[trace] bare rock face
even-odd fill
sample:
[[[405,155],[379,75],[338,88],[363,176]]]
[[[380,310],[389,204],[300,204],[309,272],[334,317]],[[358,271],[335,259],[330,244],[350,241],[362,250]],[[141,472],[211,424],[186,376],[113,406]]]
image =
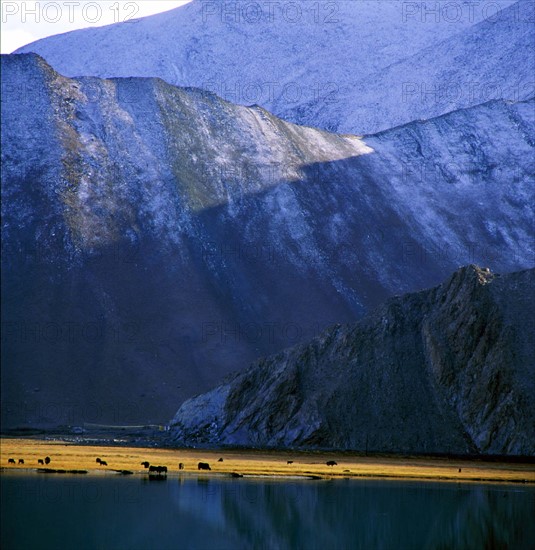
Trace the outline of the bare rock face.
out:
[[[91,422],[116,425],[164,422],[174,414],[177,403],[212,387],[215,381],[259,358],[312,338],[336,322],[351,323],[392,295],[428,288],[461,265],[476,262],[506,272],[532,267],[535,245],[532,234],[535,199],[532,165],[535,130],[532,102],[493,102],[364,138],[336,134],[286,123],[259,107],[238,107],[202,90],[177,88],[155,78],[65,78],[35,54],[2,56],[2,420],[5,425],[52,425]],[[297,405],[298,391],[269,422],[282,423]],[[440,343],[430,337],[428,347],[440,350]],[[309,427],[303,437],[321,437]]]
[[[184,402],[172,422],[173,440],[187,444],[236,445],[272,447],[328,448],[416,453],[470,453],[528,455],[535,453],[535,349],[534,340],[535,314],[532,306],[535,295],[535,269],[500,276],[473,265],[458,270],[443,284],[433,289],[392,299],[357,324],[334,327],[312,341],[255,363],[251,368],[208,393]]]

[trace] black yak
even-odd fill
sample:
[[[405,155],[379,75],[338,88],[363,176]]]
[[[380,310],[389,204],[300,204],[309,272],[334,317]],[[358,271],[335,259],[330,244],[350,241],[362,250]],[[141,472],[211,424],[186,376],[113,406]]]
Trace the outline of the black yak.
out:
[[[43,465],[44,465],[44,463],[43,459],[38,459],[38,464]]]
[[[291,460],[287,461],[287,464],[293,464],[293,461],[289,461]]]
[[[200,462],[198,464],[198,470],[211,470],[210,466],[208,463]]]
[[[108,465],[106,461],[102,460],[100,462],[101,467],[102,466],[106,466]]]
[[[11,464],[16,464],[15,460],[13,458],[9,458],[8,460],[8,464],[13,463]]]
[[[18,464],[24,464],[24,459],[19,459],[18,462]]]
[[[179,470],[183,470],[184,469],[184,465],[183,463],[179,463]]]
[[[218,461],[218,462],[222,462],[225,460],[223,458],[219,458]]]
[[[49,456],[46,456],[44,460],[47,465],[51,462],[51,460]]]
[[[145,468],[149,468],[150,464],[148,461],[143,461],[145,462],[141,462],[141,465],[145,466],[143,467]]]
[[[329,461],[327,461],[326,464],[328,466],[333,466],[337,465],[337,462],[333,460]]]

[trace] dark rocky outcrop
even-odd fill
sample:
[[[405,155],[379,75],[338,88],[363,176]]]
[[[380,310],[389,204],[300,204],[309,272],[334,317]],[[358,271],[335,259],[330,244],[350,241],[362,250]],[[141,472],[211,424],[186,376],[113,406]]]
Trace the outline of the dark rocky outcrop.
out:
[[[468,453],[533,455],[535,451],[535,314],[534,307],[535,269],[500,276],[472,265],[458,270],[443,284],[433,289],[392,299],[357,324],[333,327],[307,345],[301,345],[257,362],[248,370],[208,393],[184,402],[172,422],[173,440],[187,444],[235,445],[273,447],[329,448],[414,453]]]

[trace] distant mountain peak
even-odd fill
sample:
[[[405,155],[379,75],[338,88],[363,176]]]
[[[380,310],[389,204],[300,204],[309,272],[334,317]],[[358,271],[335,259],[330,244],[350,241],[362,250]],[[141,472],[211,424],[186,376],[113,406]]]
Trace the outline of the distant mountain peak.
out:
[[[68,76],[127,77],[159,77],[172,84],[209,90],[234,103],[246,105],[258,104],[285,120],[341,133],[367,134],[479,104],[492,99],[526,100],[534,92],[532,75],[535,71],[532,52],[535,33],[528,2],[509,0],[477,4],[440,4],[437,12],[423,3],[392,0],[342,0],[331,3],[263,3],[194,2],[168,12],[141,19],[136,22],[81,30],[44,39],[20,48],[18,52],[36,51],[60,72]]]

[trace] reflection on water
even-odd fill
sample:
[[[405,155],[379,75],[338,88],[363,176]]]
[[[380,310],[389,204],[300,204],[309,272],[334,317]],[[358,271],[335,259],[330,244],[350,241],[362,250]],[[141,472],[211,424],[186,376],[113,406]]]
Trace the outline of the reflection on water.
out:
[[[131,549],[283,549],[435,549],[533,548],[535,539],[535,488],[527,486],[441,484],[437,483],[350,480],[328,481],[263,481],[187,477],[156,482],[138,478],[3,474],[1,478],[2,526],[2,549],[74,548]]]

